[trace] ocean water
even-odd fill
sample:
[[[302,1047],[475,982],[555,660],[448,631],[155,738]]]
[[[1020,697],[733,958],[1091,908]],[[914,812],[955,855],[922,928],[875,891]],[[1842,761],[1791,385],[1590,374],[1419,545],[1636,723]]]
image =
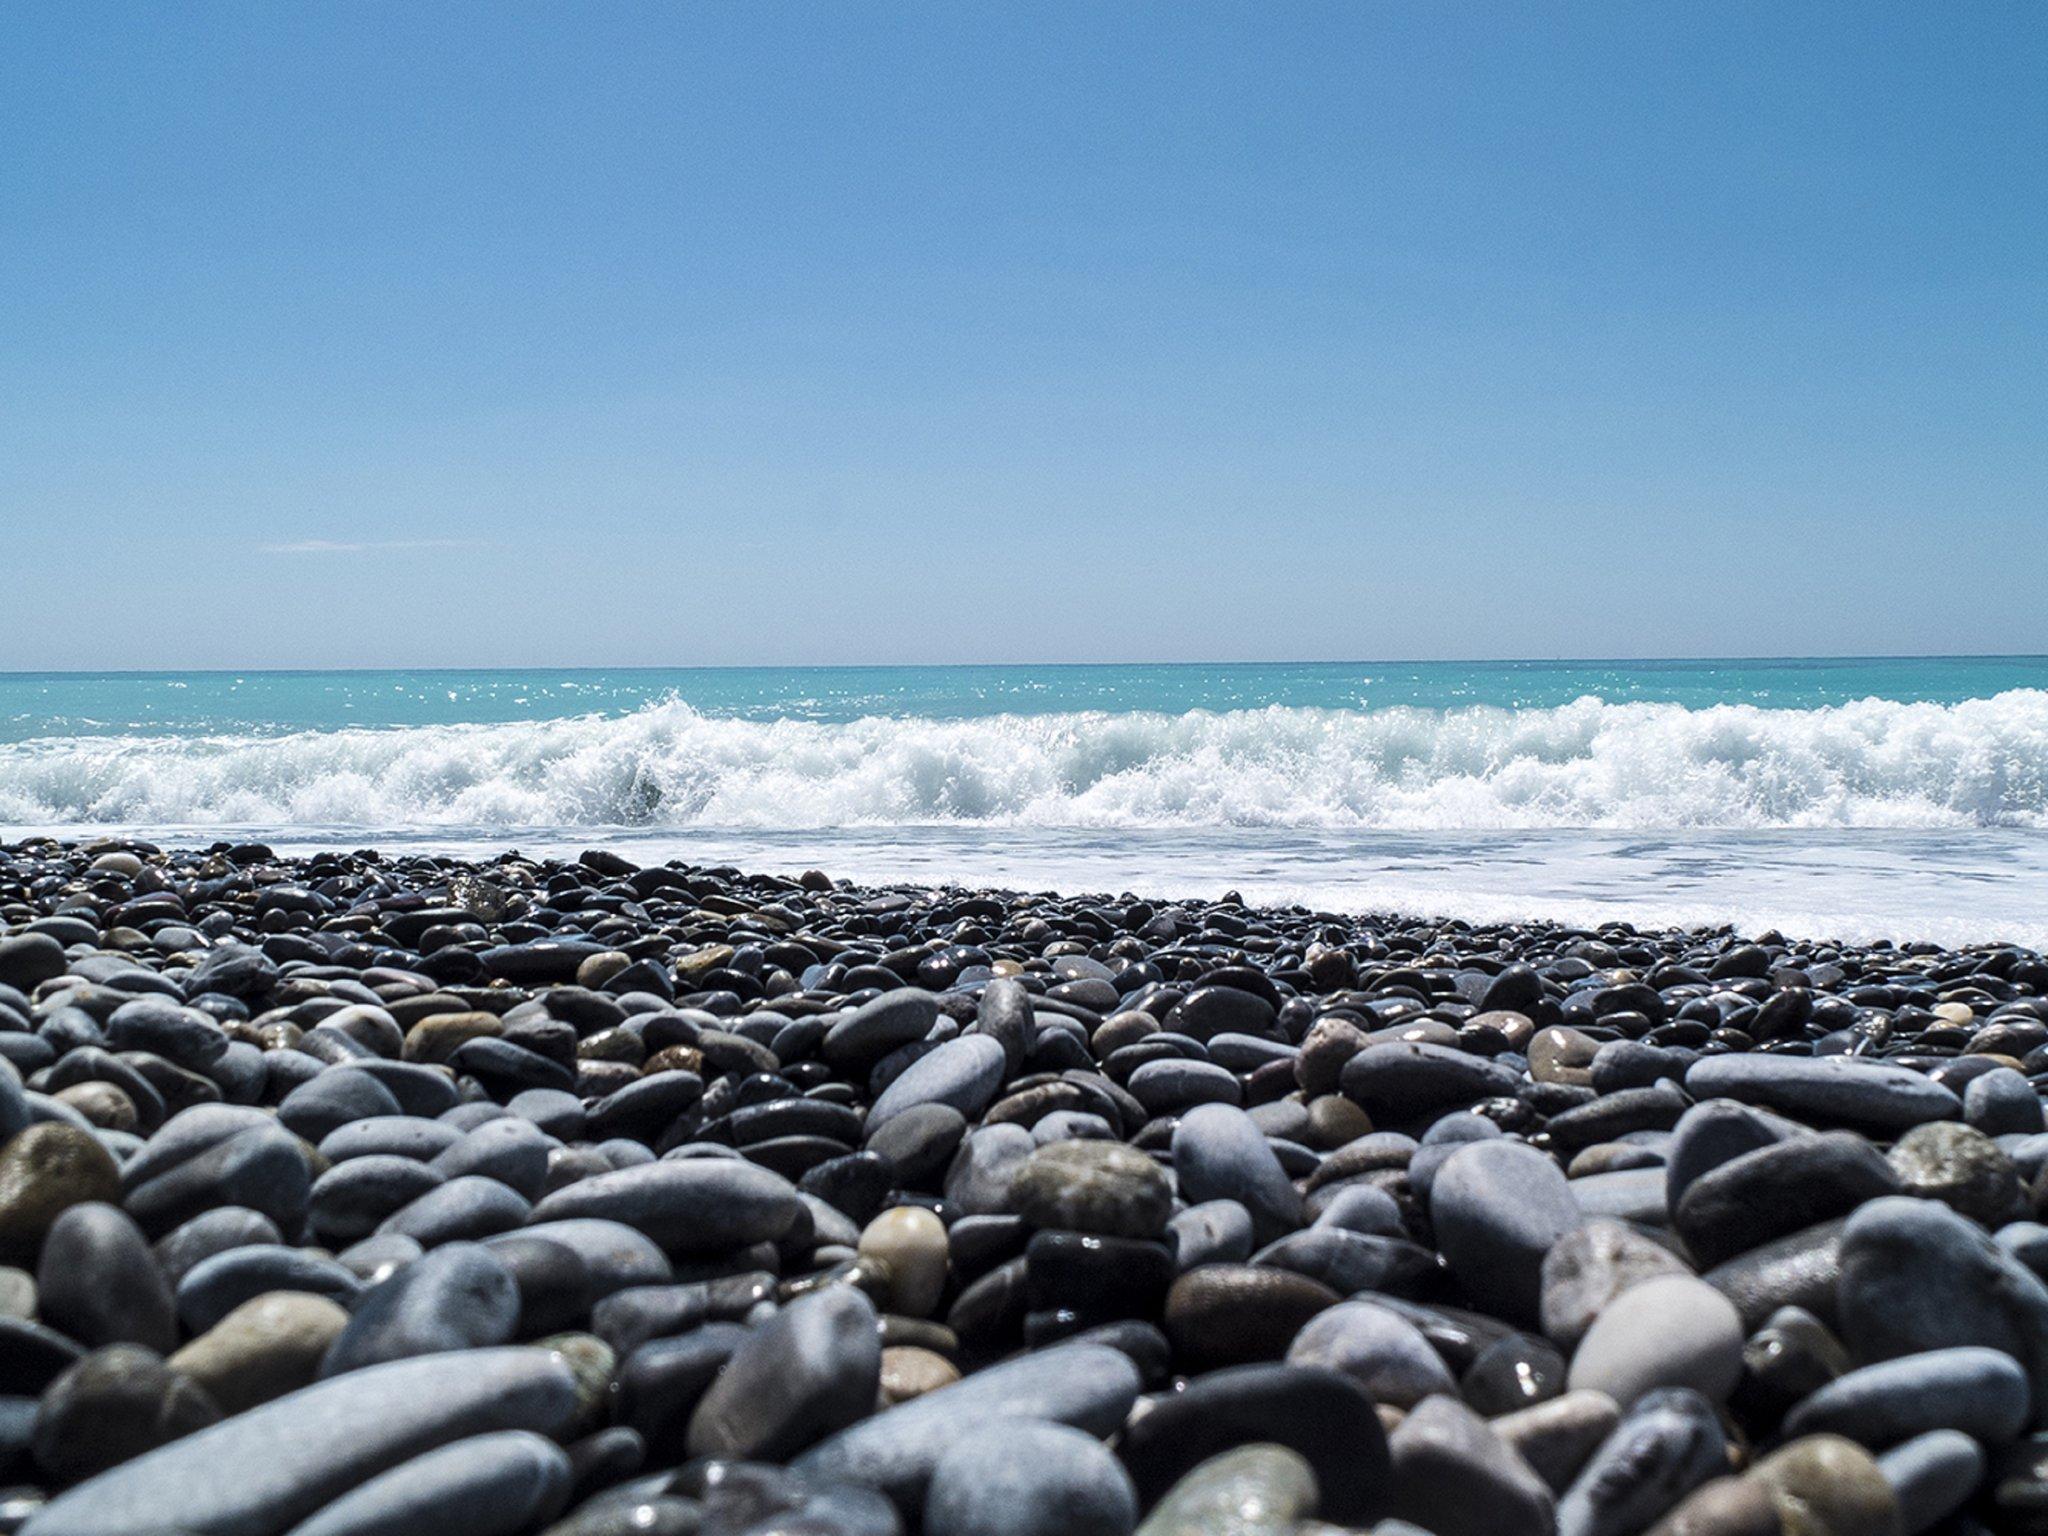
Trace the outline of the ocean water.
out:
[[[892,880],[1300,901],[1331,909],[1775,927],[1816,936],[2048,943],[2048,658],[1959,658],[647,670],[0,674],[0,835],[121,830],[171,842],[258,836],[282,848],[403,845],[461,852],[566,851],[606,842],[639,859],[678,857]]]

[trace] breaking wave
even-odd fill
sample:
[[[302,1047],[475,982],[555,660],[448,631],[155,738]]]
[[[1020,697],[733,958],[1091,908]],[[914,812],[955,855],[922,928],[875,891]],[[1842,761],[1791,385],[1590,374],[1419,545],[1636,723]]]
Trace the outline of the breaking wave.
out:
[[[1179,714],[1089,712],[960,720],[873,717],[840,724],[713,717],[671,700],[620,717],[214,737],[46,737],[0,747],[0,823],[19,825],[764,828],[962,824],[1089,828],[1217,826],[1417,830],[2048,826],[2048,691],[2025,689],[1955,704],[1865,701],[1804,711],[1578,700],[1557,709],[1345,710],[1289,707]]]

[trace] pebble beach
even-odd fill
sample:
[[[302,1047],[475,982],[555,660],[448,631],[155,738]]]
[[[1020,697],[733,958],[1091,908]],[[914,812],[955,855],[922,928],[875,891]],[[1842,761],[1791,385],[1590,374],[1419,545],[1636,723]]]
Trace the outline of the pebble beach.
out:
[[[1203,901],[859,884],[587,852],[577,859],[329,852],[287,859],[251,842],[174,849],[117,837],[0,847],[0,1531],[35,1536],[1338,1536],[1940,1536],[2048,1532],[2047,958],[2014,945],[1842,944],[1774,933],[1440,920]]]

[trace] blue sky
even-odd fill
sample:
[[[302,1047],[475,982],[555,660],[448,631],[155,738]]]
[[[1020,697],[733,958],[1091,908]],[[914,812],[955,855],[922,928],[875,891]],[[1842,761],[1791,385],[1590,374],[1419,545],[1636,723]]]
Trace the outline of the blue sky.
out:
[[[577,664],[2043,651],[2048,524],[2048,6],[2017,4],[854,4],[107,4],[30,0],[0,12],[0,667]]]

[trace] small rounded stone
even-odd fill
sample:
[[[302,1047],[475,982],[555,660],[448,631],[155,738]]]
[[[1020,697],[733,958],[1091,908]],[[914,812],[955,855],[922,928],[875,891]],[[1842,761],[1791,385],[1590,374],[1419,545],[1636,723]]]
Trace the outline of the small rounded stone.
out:
[[[880,1259],[887,1267],[889,1282],[887,1310],[909,1317],[928,1317],[933,1313],[946,1286],[949,1256],[948,1236],[944,1224],[930,1210],[914,1206],[900,1206],[881,1212],[861,1232],[857,1250],[862,1256]]]

